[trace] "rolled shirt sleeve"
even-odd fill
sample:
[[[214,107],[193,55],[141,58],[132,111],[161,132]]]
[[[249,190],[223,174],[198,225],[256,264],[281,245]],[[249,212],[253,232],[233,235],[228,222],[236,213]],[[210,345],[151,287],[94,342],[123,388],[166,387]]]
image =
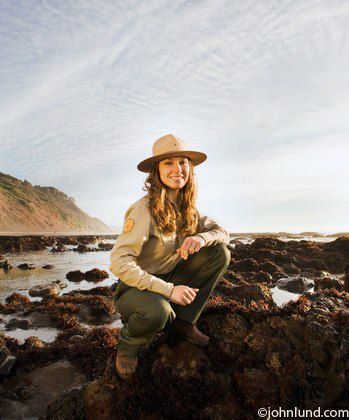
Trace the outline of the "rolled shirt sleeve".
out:
[[[131,206],[126,212],[124,221],[123,232],[118,236],[110,255],[110,271],[127,285],[143,290],[145,289],[157,293],[164,295],[168,300],[174,286],[173,284],[165,281],[143,270],[137,262],[137,258],[141,253],[143,245],[149,240],[149,236],[151,220],[150,210],[141,206]]]
[[[196,236],[202,237],[205,241],[205,246],[215,245],[219,243],[223,243],[228,245],[230,241],[230,237],[228,232],[217,224],[214,220],[208,217],[203,215],[198,211],[199,218]]]

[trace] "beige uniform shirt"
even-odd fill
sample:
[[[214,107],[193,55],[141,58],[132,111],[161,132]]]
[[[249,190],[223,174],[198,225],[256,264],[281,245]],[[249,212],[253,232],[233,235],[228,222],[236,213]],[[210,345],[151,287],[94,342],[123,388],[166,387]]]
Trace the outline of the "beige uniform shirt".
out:
[[[128,285],[142,290],[146,289],[163,295],[168,299],[174,285],[161,279],[152,274],[166,274],[175,268],[181,259],[181,255],[175,251],[181,246],[185,238],[175,232],[171,235],[166,235],[158,229],[147,205],[148,199],[147,194],[130,206],[125,215],[123,231],[118,237],[110,255],[110,269],[112,273]],[[199,221],[196,236],[201,236],[205,241],[205,247],[219,243],[229,244],[229,234],[215,222],[206,216],[202,216],[199,211]]]

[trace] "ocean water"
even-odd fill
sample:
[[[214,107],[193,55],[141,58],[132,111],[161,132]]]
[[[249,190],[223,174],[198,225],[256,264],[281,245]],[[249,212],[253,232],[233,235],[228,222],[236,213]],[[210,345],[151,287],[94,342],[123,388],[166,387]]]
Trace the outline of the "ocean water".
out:
[[[50,248],[44,250],[7,254],[2,254],[15,268],[6,273],[0,268],[0,302],[4,302],[6,297],[14,292],[18,292],[29,297],[28,291],[31,287],[39,285],[45,285],[57,280],[63,281],[69,286],[61,290],[61,294],[66,293],[72,290],[81,289],[85,290],[99,286],[109,286],[116,282],[116,277],[109,271],[109,261],[110,251],[104,251],[81,253],[72,251],[60,253],[53,253],[49,252]],[[69,271],[78,270],[85,272],[94,268],[98,268],[108,272],[109,278],[97,283],[92,282],[88,282],[84,280],[79,283],[70,282],[66,279],[66,275]],[[33,270],[21,270],[15,267],[23,263],[33,264],[36,268]],[[42,266],[50,263],[54,268],[49,270],[43,269]],[[114,243],[116,240],[104,240],[103,243]],[[67,245],[67,249],[72,249],[76,247]],[[41,298],[30,298],[33,300]]]

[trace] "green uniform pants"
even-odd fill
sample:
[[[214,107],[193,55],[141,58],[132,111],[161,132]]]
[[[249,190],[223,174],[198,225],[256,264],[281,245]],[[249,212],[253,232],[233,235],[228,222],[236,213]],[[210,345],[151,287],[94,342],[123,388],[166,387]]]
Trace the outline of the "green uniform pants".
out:
[[[225,244],[218,244],[213,246],[204,247],[198,252],[188,255],[187,261],[182,259],[172,271],[166,274],[153,274],[156,276],[175,285],[186,285],[190,287],[199,289],[193,302],[185,306],[178,305],[168,301],[163,295],[146,290],[141,290],[127,285],[120,280],[114,295],[115,308],[120,314],[124,324],[120,331],[119,342],[119,349],[129,356],[136,356],[143,345],[148,344],[156,333],[164,329],[167,323],[172,321],[177,317],[192,324],[196,323],[211,293],[220,279],[225,273],[230,261],[230,253]]]

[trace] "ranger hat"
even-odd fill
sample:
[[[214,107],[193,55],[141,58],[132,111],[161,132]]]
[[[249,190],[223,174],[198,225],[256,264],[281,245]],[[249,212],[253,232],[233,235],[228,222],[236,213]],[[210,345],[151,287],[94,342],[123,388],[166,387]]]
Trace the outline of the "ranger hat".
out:
[[[157,162],[167,158],[181,156],[189,158],[192,162],[194,166],[198,165],[202,163],[207,159],[207,155],[205,153],[194,151],[189,151],[185,142],[181,139],[171,134],[166,135],[161,137],[155,141],[152,148],[153,156],[142,161],[138,164],[137,169],[143,172],[150,173],[152,168],[152,165]]]

